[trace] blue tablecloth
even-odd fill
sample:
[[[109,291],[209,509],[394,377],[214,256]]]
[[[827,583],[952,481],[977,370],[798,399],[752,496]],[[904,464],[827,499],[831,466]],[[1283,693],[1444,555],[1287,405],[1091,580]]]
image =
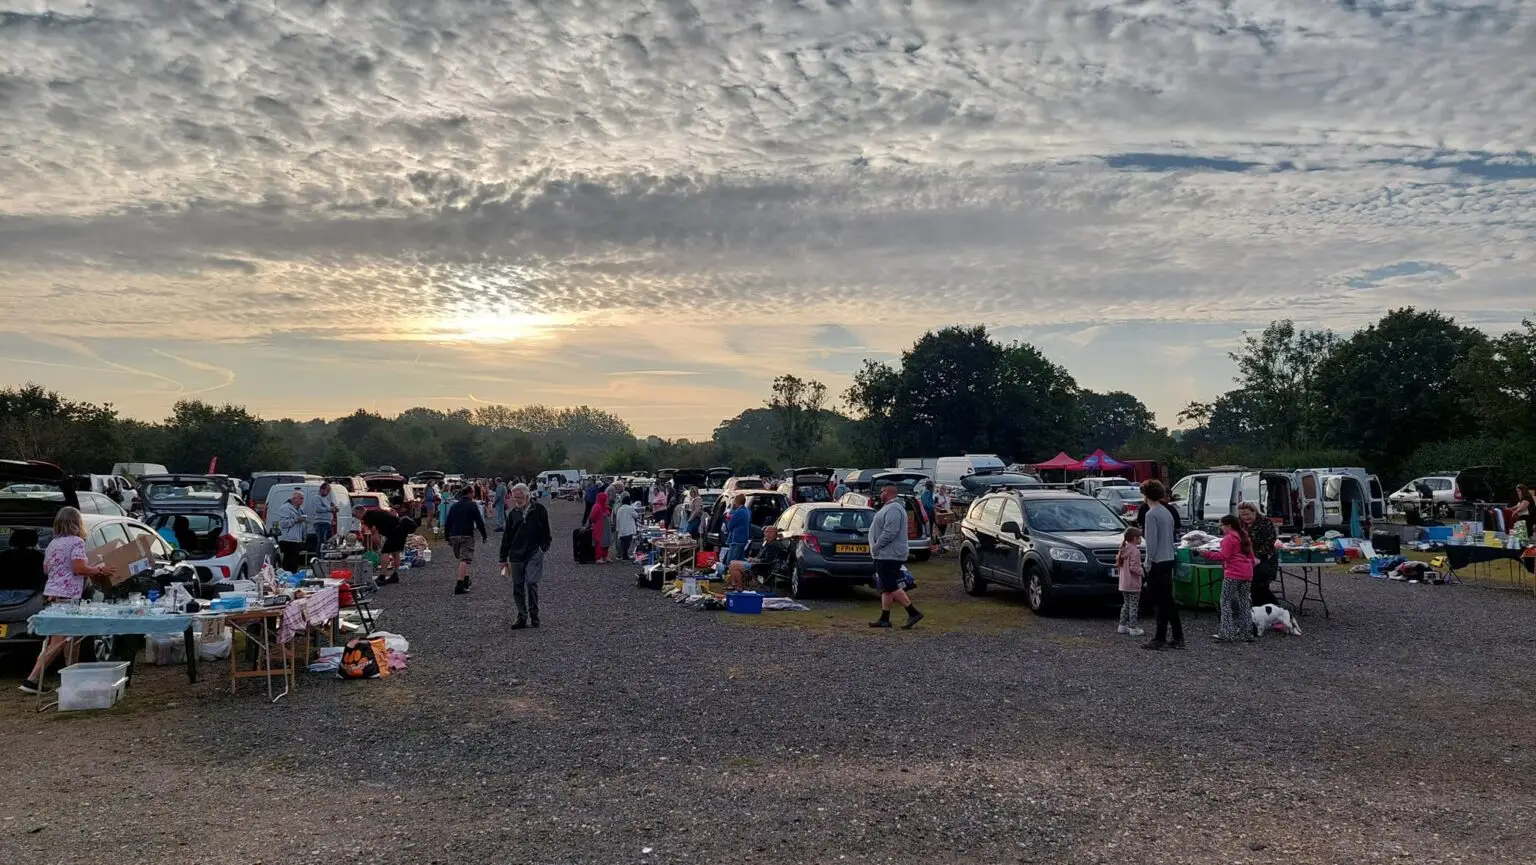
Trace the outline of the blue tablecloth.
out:
[[[32,633],[42,636],[82,636],[151,635],[161,636],[182,634],[195,620],[195,616],[179,614],[115,616],[94,616],[51,613],[44,611],[29,618],[29,626]]]

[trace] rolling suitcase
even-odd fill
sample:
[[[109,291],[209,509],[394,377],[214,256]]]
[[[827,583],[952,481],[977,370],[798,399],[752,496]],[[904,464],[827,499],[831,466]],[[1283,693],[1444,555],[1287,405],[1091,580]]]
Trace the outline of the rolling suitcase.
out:
[[[588,564],[596,562],[596,555],[593,540],[592,528],[583,526],[574,530],[572,540],[574,557],[576,564]]]

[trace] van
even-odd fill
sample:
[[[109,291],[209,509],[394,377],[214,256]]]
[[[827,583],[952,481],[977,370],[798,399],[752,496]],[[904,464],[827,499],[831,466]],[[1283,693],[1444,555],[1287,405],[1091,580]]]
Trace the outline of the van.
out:
[[[1382,520],[1386,517],[1386,501],[1379,478],[1358,467],[1325,467],[1313,469],[1321,478],[1323,493],[1323,516],[1322,525],[1325,530],[1336,530],[1348,535],[1350,528],[1350,518],[1353,513],[1361,519]]]
[[[284,484],[290,487],[299,484],[313,484],[317,486],[324,479],[319,476],[302,472],[257,472],[252,474],[250,487],[248,493],[247,501],[265,520],[266,514],[266,504],[271,489],[277,484]]]
[[[958,486],[961,478],[973,474],[1002,473],[1007,466],[997,455],[981,454],[968,454],[960,457],[941,457],[935,461],[932,476],[937,484],[951,487]]]
[[[277,483],[270,486],[263,507],[264,526],[268,532],[277,527],[277,512],[282,503],[290,497],[296,487],[305,494],[306,503],[319,494],[320,481],[294,483]],[[353,507],[349,492],[336,485],[330,487],[330,495],[337,508],[337,533],[343,536],[350,532],[360,532],[360,522],[352,513]],[[312,534],[307,542],[313,545]]]
[[[582,470],[575,469],[557,469],[542,471],[538,477],[541,483],[552,483],[557,487],[577,486],[583,478]]]
[[[1170,488],[1170,501],[1184,524],[1215,523],[1228,514],[1235,515],[1239,503],[1256,502],[1262,515],[1274,521],[1281,530],[1289,532],[1322,531],[1324,515],[1323,489],[1320,474],[1315,470],[1253,470],[1241,467],[1221,467],[1187,475]]]
[[[112,475],[122,476],[134,481],[138,476],[148,474],[165,474],[169,472],[165,465],[139,462],[115,463],[111,471]]]

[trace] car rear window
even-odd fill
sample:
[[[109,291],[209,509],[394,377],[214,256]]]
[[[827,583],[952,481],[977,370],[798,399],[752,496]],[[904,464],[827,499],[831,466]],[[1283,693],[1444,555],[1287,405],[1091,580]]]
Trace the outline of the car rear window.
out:
[[[144,490],[145,499],[148,504],[184,504],[203,503],[216,504],[225,496],[225,491],[217,481],[211,479],[203,480],[190,480],[171,482],[152,482],[145,485]]]
[[[846,534],[867,534],[874,516],[874,512],[866,509],[842,509],[836,510],[825,509],[812,512],[809,527],[811,531]]]

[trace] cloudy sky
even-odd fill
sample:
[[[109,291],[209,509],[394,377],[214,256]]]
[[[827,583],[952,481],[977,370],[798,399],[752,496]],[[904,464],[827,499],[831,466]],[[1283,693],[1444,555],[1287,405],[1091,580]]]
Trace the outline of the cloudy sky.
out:
[[[491,402],[601,405],[625,415],[640,434],[705,437],[719,419],[762,402],[773,375],[788,371],[819,377],[840,392],[864,357],[893,358],[926,328],[984,322],[1004,337],[1031,340],[1091,388],[1135,391],[1169,424],[1183,402],[1219,393],[1232,373],[1223,355],[1238,335],[1279,316],[1346,329],[1399,305],[1434,306],[1496,331],[1536,308],[1536,4],[1517,0],[160,0],[0,0],[0,382],[35,381],[151,419],[185,396],[241,402],[271,417]]]

